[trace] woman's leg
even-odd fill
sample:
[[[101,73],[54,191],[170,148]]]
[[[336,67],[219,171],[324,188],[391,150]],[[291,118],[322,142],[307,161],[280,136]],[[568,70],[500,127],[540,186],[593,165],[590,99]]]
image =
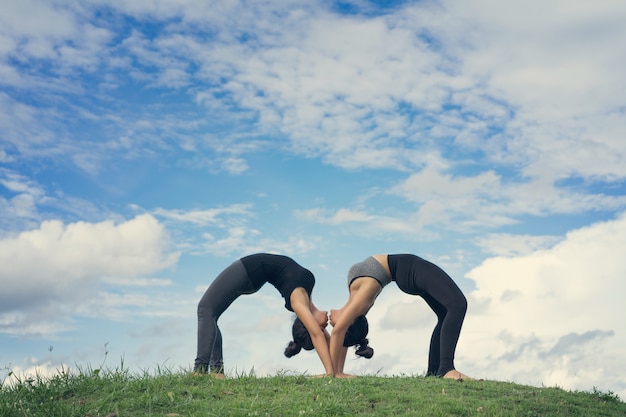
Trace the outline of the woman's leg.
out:
[[[467,301],[460,289],[448,274],[435,264],[416,256],[407,256],[400,259],[397,266],[396,275],[397,284],[404,292],[422,296],[438,317],[438,321],[431,338],[428,373],[435,373],[439,376],[443,376],[449,371],[454,369],[454,359],[456,347],[467,308]]]
[[[444,319],[446,315],[446,308],[430,296],[426,295],[422,297],[436,314],[438,319],[435,327],[431,336],[428,360],[427,376],[436,376],[438,375],[441,359],[441,330]]]
[[[455,369],[454,364],[455,351],[467,308],[466,298],[451,277],[440,268],[430,262],[422,264],[422,283],[424,292],[424,298],[438,316],[439,334],[439,367],[437,371],[437,376],[443,376],[449,371]]]
[[[209,363],[209,371],[216,373],[224,373],[223,359],[222,344],[222,336],[221,331],[218,324],[216,324],[217,331],[216,332],[215,342],[214,342]]]
[[[217,320],[236,298],[243,294],[249,294],[255,292],[242,262],[238,260],[232,264],[221,273],[217,277],[209,287],[199,302],[197,311],[198,317],[197,350],[197,355],[194,366],[194,371],[201,372],[213,371],[214,372],[223,371],[222,339],[220,330],[217,324]]]

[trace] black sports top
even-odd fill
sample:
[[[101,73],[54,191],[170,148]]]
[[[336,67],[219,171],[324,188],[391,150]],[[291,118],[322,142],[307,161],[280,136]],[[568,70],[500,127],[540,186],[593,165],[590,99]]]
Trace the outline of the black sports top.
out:
[[[285,300],[285,308],[290,311],[293,311],[290,302],[290,295],[296,288],[300,287],[304,288],[310,298],[315,282],[314,275],[307,269],[303,267],[287,256],[263,253],[250,255],[240,258],[255,289],[258,290],[267,282],[275,286]]]

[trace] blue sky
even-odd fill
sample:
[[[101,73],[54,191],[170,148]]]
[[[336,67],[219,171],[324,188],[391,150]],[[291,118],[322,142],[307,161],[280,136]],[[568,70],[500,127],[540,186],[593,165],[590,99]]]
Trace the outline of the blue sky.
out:
[[[347,1],[135,1],[97,0],[85,5],[71,1],[3,1],[0,10],[0,323],[0,366],[16,373],[53,372],[60,367],[118,366],[121,359],[131,369],[189,368],[195,356],[196,304],[213,278],[236,258],[259,251],[288,254],[317,275],[314,299],[321,308],[340,308],[347,296],[345,277],[349,266],[374,253],[414,253],[436,262],[453,276],[469,298],[469,310],[457,352],[457,367],[463,372],[485,378],[586,390],[597,387],[625,396],[626,337],[620,306],[626,268],[621,248],[626,244],[626,76],[625,29],[626,5],[621,1],[530,1],[507,4],[493,0],[389,2]],[[255,295],[239,298],[221,319],[228,373],[320,372],[321,366],[313,352],[283,358],[292,316],[283,309],[278,293],[269,286]],[[420,374],[425,371],[429,336],[435,320],[423,301],[389,286],[369,314],[373,360],[349,360],[346,369],[355,373]]]

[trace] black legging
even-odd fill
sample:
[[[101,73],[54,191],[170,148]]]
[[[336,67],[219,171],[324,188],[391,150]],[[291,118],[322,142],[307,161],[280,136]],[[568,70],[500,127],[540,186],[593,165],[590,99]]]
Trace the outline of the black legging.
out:
[[[221,315],[240,295],[253,293],[257,291],[249,279],[248,274],[241,260],[237,260],[222,272],[218,276],[208,288],[198,304],[198,331],[197,354],[194,366],[194,371],[205,372],[223,372],[222,336],[217,321]]]
[[[443,376],[448,372],[454,369],[454,356],[463,321],[467,310],[467,300],[459,288],[449,275],[435,264],[414,255],[389,255],[388,260],[392,276],[401,290],[406,293],[421,296],[436,314],[439,319],[431,336],[427,375],[434,375]]]

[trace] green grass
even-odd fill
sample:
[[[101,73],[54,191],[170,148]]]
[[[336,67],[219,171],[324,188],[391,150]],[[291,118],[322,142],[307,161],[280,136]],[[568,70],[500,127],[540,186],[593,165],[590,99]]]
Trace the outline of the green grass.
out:
[[[353,379],[310,378],[305,376],[288,376],[258,377],[246,375],[220,380],[210,376],[194,376],[189,373],[158,369],[156,374],[133,374],[123,369],[110,371],[96,370],[72,374],[62,370],[55,377],[26,379],[3,387],[0,392],[0,416],[13,417],[31,416],[122,417],[160,416],[167,417],[222,416],[491,416],[565,416],[569,417],[626,416],[626,404],[611,392],[604,393],[595,389],[591,392],[573,392],[555,388],[540,388],[495,381],[471,381],[459,382],[435,378],[366,376]]]

